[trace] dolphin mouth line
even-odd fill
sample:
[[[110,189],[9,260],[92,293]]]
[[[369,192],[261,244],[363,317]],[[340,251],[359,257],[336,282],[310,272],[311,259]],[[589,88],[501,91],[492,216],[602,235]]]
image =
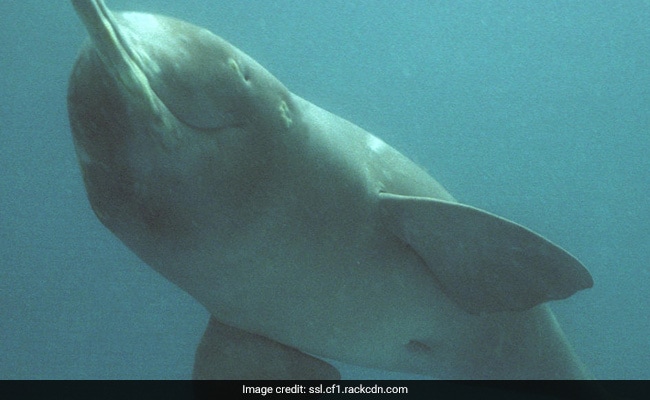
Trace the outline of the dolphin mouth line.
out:
[[[160,95],[155,89],[145,71],[145,64],[138,53],[134,50],[125,37],[123,30],[113,14],[105,4],[103,0],[72,0],[73,7],[81,19],[89,35],[95,51],[104,65],[115,78],[120,82],[123,89],[141,99],[152,111],[152,115],[158,115],[160,122],[163,126],[167,125],[162,108],[172,116],[176,121],[196,130],[209,131],[214,129],[199,127],[187,122],[164,102]],[[233,127],[231,126],[218,127],[219,130]],[[151,134],[152,139],[160,139]]]
[[[218,132],[230,129],[242,129],[245,124],[234,121],[223,121],[223,123],[207,126],[200,123],[194,123],[186,118],[174,107],[165,101],[165,95],[158,90],[147,74],[147,61],[133,47],[125,34],[125,30],[105,4],[103,0],[72,0],[72,4],[83,23],[91,39],[94,49],[101,61],[113,76],[118,80],[125,91],[137,97],[141,104],[146,104],[149,109],[161,119],[165,119],[164,114],[168,113],[179,123],[201,132]],[[168,125],[168,121],[161,124]]]

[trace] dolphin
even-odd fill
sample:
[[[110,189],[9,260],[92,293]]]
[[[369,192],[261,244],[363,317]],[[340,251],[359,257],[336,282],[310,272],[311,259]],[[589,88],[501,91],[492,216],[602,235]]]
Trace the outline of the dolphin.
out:
[[[591,275],[575,257],[541,236],[516,223],[456,201],[434,178],[388,144],[357,126],[297,96],[247,54],[207,30],[173,18],[143,13],[109,11],[102,0],[71,0],[90,37],[80,51],[69,81],[68,107],[71,130],[89,202],[98,219],[148,265],[194,297],[211,315],[195,355],[194,379],[338,379],[339,371],[326,360],[441,378],[587,378],[591,377],[570,346],[547,303],[565,298],[594,284]]]

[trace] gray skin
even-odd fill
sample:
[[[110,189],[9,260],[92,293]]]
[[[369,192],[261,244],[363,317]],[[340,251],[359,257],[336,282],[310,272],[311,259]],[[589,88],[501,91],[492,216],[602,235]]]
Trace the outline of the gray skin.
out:
[[[403,155],[363,129],[296,96],[252,58],[206,30],[172,18],[136,13],[111,13],[100,0],[71,1],[90,34],[71,75],[68,98],[70,124],[90,204],[100,221],[151,267],[192,295],[212,316],[196,355],[194,378],[339,378],[339,372],[322,358],[388,370],[416,373],[442,378],[588,378],[545,302],[565,298],[593,284],[590,274],[574,257],[540,236],[510,221],[456,202],[442,186]]]

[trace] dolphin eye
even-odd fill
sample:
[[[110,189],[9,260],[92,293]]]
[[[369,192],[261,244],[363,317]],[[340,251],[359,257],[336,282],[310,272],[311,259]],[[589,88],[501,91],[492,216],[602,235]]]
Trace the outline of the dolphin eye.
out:
[[[236,72],[245,82],[249,82],[250,80],[250,68],[246,67],[247,66],[242,67],[240,63],[238,63],[235,59],[231,58],[228,59],[228,64],[232,70]]]
[[[245,67],[244,66],[242,75],[245,82],[250,83],[251,77],[251,72],[250,68]]]

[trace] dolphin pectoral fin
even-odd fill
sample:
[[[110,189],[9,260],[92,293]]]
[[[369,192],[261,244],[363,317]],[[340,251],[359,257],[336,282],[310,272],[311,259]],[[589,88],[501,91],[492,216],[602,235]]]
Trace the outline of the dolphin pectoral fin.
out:
[[[193,379],[230,379],[245,380],[249,379],[262,380],[297,380],[337,380],[341,378],[337,369],[324,361],[262,336],[251,333],[223,324],[211,317],[205,332],[196,351],[193,375]]]
[[[465,205],[428,198],[379,193],[379,206],[382,220],[389,230],[413,248],[431,269],[444,293],[468,313],[477,314],[504,311],[524,310],[546,301],[567,298],[577,291],[594,286],[592,277],[582,264],[569,253],[535,233],[517,224],[484,211]]]

